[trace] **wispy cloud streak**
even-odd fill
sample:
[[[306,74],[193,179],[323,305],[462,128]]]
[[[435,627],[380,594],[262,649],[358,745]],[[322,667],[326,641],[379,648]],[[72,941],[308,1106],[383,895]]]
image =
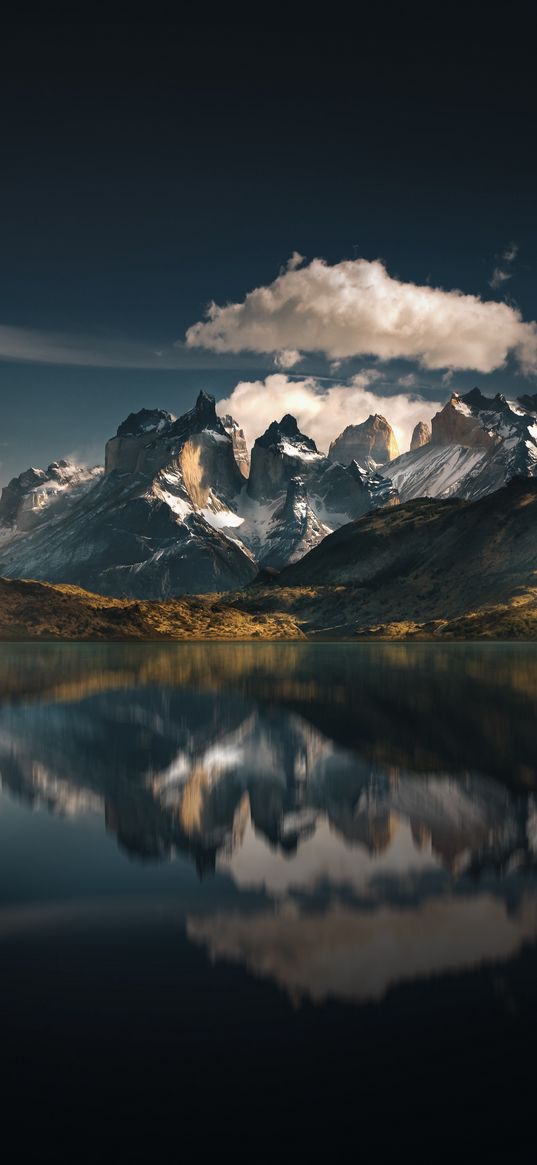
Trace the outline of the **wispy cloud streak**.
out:
[[[249,367],[265,368],[268,362],[253,358],[244,359],[235,355],[226,357],[208,352],[193,352],[179,342],[153,350],[148,344],[116,338],[54,332],[9,325],[0,325],[0,360],[40,364],[162,371]]]

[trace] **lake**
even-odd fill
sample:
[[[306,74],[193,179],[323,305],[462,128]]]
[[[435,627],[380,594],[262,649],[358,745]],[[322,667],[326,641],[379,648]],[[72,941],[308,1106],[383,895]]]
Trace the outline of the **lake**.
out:
[[[107,1150],[127,1159],[225,1151],[299,1159],[314,1149],[381,1159],[410,1135],[417,1161],[447,1148],[487,1155],[505,1144],[515,1160],[528,1160],[537,1026],[537,648],[530,645],[328,644],[4,645],[0,648],[0,966],[4,1117],[18,1135],[18,1156],[71,1147],[74,1162]]]

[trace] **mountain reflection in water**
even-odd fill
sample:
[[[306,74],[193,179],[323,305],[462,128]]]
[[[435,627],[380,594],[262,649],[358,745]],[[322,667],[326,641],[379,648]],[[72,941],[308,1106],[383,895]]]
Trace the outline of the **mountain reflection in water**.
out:
[[[155,1160],[187,1148],[207,1155],[210,1136],[219,1155],[224,1145],[297,1161],[324,1142],[327,1155],[345,1159],[355,1148],[392,1161],[410,1143],[418,1160],[451,1141],[451,1156],[470,1151],[469,1123],[474,1137],[472,1159],[490,1161],[503,1142],[503,1159],[524,1160],[533,1108],[533,1065],[537,1028],[537,777],[535,747],[537,650],[529,646],[261,644],[5,645],[0,649],[0,992],[2,1007],[4,1141],[10,1123],[21,1159],[41,1158],[45,1142],[75,1162],[100,1160],[105,1147],[115,1160]]]
[[[107,830],[130,858],[145,862],[174,862],[184,853],[207,876],[200,909],[186,908],[182,915],[188,939],[216,960],[238,965],[283,987],[292,999],[362,1001],[380,998],[396,983],[510,959],[537,936],[537,775],[533,736],[537,698],[537,651],[522,647],[259,645],[175,645],[170,647],[30,646],[4,647],[0,660],[0,769],[3,790],[33,808],[74,819],[91,812],[103,816]],[[0,911],[0,934],[10,930]],[[69,880],[69,857],[66,852],[64,875]]]

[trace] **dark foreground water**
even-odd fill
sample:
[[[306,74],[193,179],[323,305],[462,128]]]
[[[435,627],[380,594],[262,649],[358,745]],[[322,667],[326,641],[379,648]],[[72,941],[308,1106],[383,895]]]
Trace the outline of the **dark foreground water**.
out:
[[[218,1156],[301,1160],[317,1152],[340,1159],[454,1159],[534,1159],[537,1038],[537,648],[520,646],[330,645],[195,645],[168,646],[5,646],[0,649],[0,968],[3,1138],[17,1134],[12,1160],[169,1160]]]

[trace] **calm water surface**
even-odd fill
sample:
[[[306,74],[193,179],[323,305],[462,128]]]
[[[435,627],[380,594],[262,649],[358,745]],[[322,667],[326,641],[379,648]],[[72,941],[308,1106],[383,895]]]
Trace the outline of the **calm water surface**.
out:
[[[530,646],[328,645],[193,645],[166,646],[14,645],[0,647],[0,976],[5,1115],[33,1160],[36,1143],[77,1162],[113,1148],[117,1160],[233,1150],[297,1159],[317,1148],[381,1159],[410,1145],[417,1161],[449,1145],[488,1160],[504,1141],[516,1161],[534,1157],[527,1133],[534,1102],[533,1066],[537,1047],[537,649]]]

